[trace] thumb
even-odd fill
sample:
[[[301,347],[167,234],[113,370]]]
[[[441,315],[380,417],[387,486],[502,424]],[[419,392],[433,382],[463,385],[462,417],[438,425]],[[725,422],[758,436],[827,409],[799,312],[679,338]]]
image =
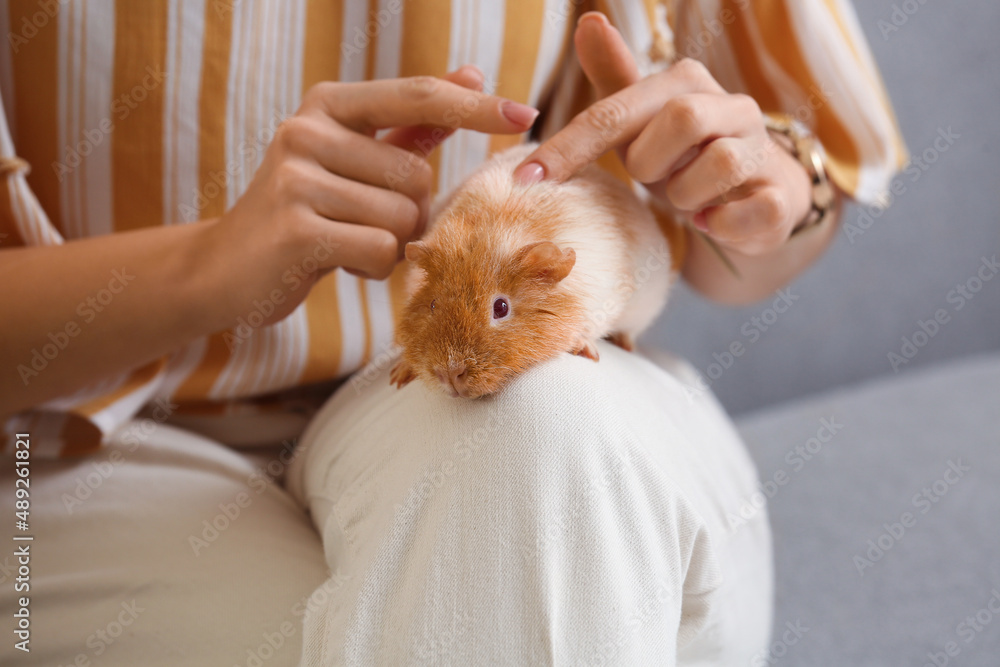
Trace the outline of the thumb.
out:
[[[575,35],[575,46],[577,55],[585,75],[595,88],[599,99],[609,96],[639,81],[641,76],[633,57],[620,32],[612,26],[604,14],[596,11],[586,13],[579,19]]]
[[[621,35],[609,22],[605,15],[597,11],[585,13],[578,21],[574,39],[576,54],[584,73],[595,88],[600,99],[615,95],[639,82],[641,75],[629,49]],[[592,106],[580,114],[568,125],[544,142],[514,170],[514,181],[527,185],[549,177],[561,182],[601,156],[587,151],[573,150],[579,144],[591,146],[596,138],[599,145],[604,146],[606,137],[594,137],[599,128],[594,125],[601,120],[589,114],[596,107]],[[626,139],[615,137],[613,143],[621,155],[625,148],[620,142]],[[627,122],[620,129],[628,134]]]

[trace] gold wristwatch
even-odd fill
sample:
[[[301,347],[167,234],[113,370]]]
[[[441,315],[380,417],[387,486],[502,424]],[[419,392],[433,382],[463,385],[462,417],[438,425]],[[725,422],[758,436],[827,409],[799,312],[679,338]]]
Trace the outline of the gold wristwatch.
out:
[[[835,208],[837,200],[834,188],[828,177],[824,164],[824,153],[821,145],[813,133],[803,124],[791,116],[781,115],[765,114],[764,118],[766,129],[785,138],[791,153],[803,166],[811,180],[811,210],[803,220],[792,229],[791,237],[806,229],[818,226]]]

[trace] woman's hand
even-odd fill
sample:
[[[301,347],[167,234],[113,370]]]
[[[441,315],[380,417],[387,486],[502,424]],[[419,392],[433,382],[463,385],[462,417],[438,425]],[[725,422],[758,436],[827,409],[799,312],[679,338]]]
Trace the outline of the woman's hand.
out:
[[[724,247],[749,256],[766,254],[784,244],[794,227],[808,215],[811,203],[809,177],[798,161],[769,137],[758,103],[746,95],[727,93],[700,62],[686,59],[659,73],[640,80],[637,66],[619,32],[597,11],[581,16],[575,35],[576,50],[583,69],[601,99],[572,120],[570,124],[543,144],[518,167],[517,177],[526,183],[548,177],[561,182],[614,147],[618,149],[629,175],[645,185],[655,200],[682,220],[688,220]]]
[[[302,301],[317,278],[337,266],[380,279],[390,273],[406,240],[420,233],[425,221],[432,177],[425,155],[453,129],[465,128],[494,133],[522,133],[532,124],[536,111],[480,92],[482,74],[467,66],[440,80],[428,77],[349,84],[322,84],[311,89],[297,114],[280,127],[248,189],[231,210],[218,219],[183,225],[157,226],[74,241],[55,246],[0,249],[0,313],[17,313],[17,326],[0,327],[0,387],[0,417],[70,393],[103,379],[126,373],[174,351],[194,339],[235,326],[240,318],[267,323],[282,319]],[[111,306],[84,310],[97,294],[114,298]],[[380,128],[395,128],[379,141],[373,135]]]
[[[423,77],[355,83],[321,83],[308,91],[298,112],[280,126],[251,184],[232,209],[207,228],[203,261],[218,266],[214,278],[228,287],[228,321],[233,322],[267,300],[266,324],[283,319],[299,304],[319,277],[339,266],[358,276],[385,279],[401,257],[405,243],[421,234],[426,224],[433,174],[425,156],[454,129],[465,128],[490,133],[521,133],[530,127],[538,111],[482,92],[482,73],[468,65],[442,79]],[[384,138],[374,139],[376,130],[394,128]]]

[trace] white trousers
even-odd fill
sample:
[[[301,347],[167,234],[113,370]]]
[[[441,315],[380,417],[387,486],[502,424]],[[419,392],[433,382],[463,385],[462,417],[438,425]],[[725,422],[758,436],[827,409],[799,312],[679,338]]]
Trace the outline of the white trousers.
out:
[[[772,605],[771,539],[765,511],[732,525],[757,487],[756,473],[737,434],[711,394],[688,391],[696,381],[689,367],[669,358],[654,362],[601,343],[601,362],[566,355],[532,370],[495,396],[472,401],[451,399],[416,382],[399,391],[388,384],[388,368],[370,370],[344,386],[315,418],[295,452],[259,463],[199,436],[164,426],[144,430],[140,445],[123,436],[107,451],[86,460],[33,465],[32,654],[17,652],[10,637],[0,646],[0,663],[32,665],[497,665],[745,665],[768,644]],[[14,609],[13,578],[0,554],[0,598],[4,610]],[[13,475],[4,470],[2,506],[13,507]],[[287,468],[290,494],[267,480]],[[318,537],[294,498],[310,509]]]

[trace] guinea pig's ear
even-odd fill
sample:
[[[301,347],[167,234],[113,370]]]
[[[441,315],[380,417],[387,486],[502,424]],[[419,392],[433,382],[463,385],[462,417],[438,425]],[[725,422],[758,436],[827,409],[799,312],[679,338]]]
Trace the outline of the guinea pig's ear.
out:
[[[561,249],[553,242],[539,242],[524,246],[521,250],[521,268],[524,275],[551,284],[557,283],[566,277],[570,272],[575,263],[576,255],[572,248]]]
[[[424,242],[410,242],[406,244],[404,251],[406,259],[415,264],[420,264],[424,262],[429,255],[429,249]]]

